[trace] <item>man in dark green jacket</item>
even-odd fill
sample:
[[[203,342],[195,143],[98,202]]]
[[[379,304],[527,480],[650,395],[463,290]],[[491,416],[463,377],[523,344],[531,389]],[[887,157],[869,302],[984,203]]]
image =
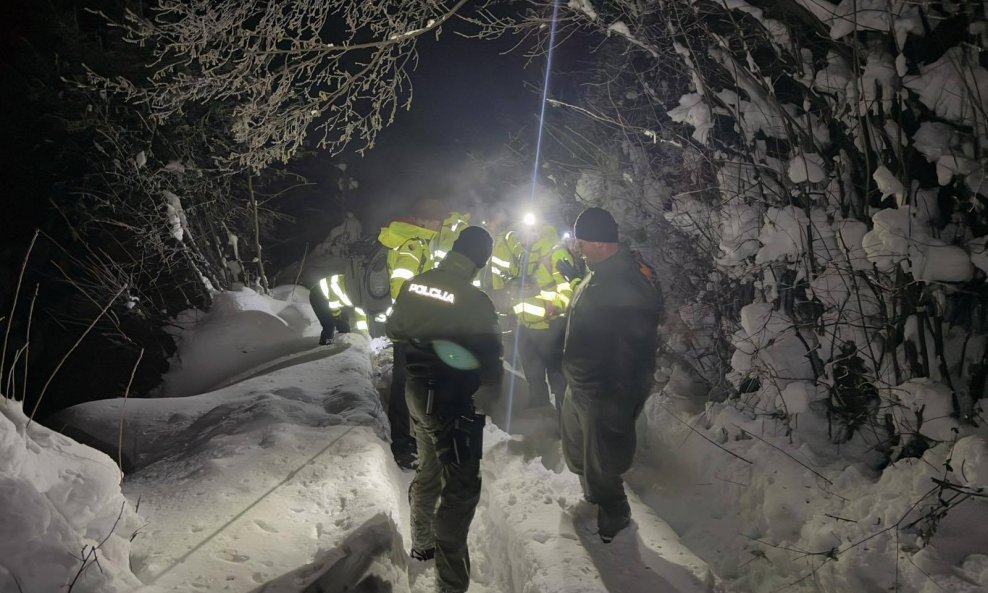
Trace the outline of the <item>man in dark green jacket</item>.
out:
[[[499,390],[502,373],[502,346],[495,308],[489,297],[471,283],[478,271],[485,266],[492,250],[492,238],[483,228],[473,226],[465,228],[440,266],[410,279],[402,286],[386,326],[387,336],[406,347],[406,397],[418,448],[419,464],[410,486],[412,557],[421,561],[435,557],[439,593],[463,593],[471,583],[467,535],[480,495],[480,461],[485,413]]]
[[[635,422],[650,392],[657,348],[657,328],[662,311],[661,296],[648,271],[618,240],[617,226],[611,214],[601,208],[587,208],[578,218],[574,227],[577,248],[591,272],[578,286],[570,309],[563,355],[563,370],[568,383],[562,414],[562,440],[564,456],[570,469],[580,477],[586,500],[598,505],[598,528],[600,537],[607,543],[630,522],[630,511],[621,475],[630,468],[636,447]]]

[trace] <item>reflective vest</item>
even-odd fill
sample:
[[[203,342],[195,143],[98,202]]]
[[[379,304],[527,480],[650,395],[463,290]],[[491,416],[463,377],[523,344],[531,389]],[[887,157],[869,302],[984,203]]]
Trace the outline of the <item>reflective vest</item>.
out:
[[[354,329],[366,333],[370,331],[366,312],[360,306],[355,306],[347,293],[345,285],[345,278],[343,274],[334,274],[319,281],[319,287],[328,302],[330,310],[334,318],[339,318],[345,308],[351,308],[355,312]]]
[[[443,221],[440,230],[432,239],[430,247],[433,260],[432,264],[428,269],[435,267],[441,262],[452,249],[452,247],[462,230],[469,225],[470,215],[465,213],[460,213],[454,212]]]
[[[511,292],[514,312],[522,325],[531,329],[548,329],[550,321],[564,315],[572,299],[574,287],[556,270],[556,263],[564,258],[572,261],[572,257],[564,247],[558,244],[558,235],[552,225],[544,225],[541,237],[528,248],[518,240],[513,246],[515,251],[509,272],[513,279],[520,280],[524,272],[525,285]],[[528,265],[524,270],[526,257]],[[511,243],[509,236],[506,242]]]
[[[514,262],[515,254],[523,251],[524,247],[517,238],[517,233],[511,231],[499,234],[495,238],[491,257],[489,263],[492,290],[502,290],[513,276],[513,272],[518,270]]]
[[[438,232],[406,222],[394,221],[387,227],[382,228],[378,238],[379,242],[389,249],[387,263],[390,276],[390,291],[392,300],[396,298],[405,281],[433,267],[430,246],[430,242],[437,236]]]

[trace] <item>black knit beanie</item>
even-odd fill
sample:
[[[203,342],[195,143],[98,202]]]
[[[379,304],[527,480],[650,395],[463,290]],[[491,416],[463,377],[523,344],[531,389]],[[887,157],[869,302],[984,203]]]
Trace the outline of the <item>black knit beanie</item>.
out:
[[[459,253],[467,257],[479,267],[484,267],[492,254],[493,240],[488,232],[480,226],[469,226],[463,229],[454,243],[451,251]]]
[[[591,242],[614,243],[618,242],[618,227],[612,215],[607,211],[598,207],[591,207],[584,210],[578,217],[574,226],[574,236],[578,239]]]

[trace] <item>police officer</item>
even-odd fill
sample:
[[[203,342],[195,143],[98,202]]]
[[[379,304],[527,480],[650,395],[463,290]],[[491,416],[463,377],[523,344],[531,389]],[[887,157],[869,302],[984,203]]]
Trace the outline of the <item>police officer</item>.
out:
[[[577,287],[568,318],[563,357],[563,369],[568,384],[562,412],[562,446],[567,465],[580,479],[586,500],[598,505],[598,533],[607,542],[630,523],[630,511],[621,475],[631,467],[636,445],[635,422],[650,392],[657,347],[657,328],[662,312],[661,297],[647,270],[618,239],[617,225],[610,213],[600,208],[588,208],[581,213],[573,227],[578,250],[591,272]]]
[[[459,593],[467,590],[471,578],[466,538],[481,492],[480,462],[485,415],[500,386],[502,371],[501,337],[495,309],[489,297],[471,284],[478,271],[486,265],[492,249],[492,239],[485,229],[473,226],[463,229],[449,253],[436,268],[410,279],[402,288],[386,326],[387,336],[406,347],[406,398],[418,447],[419,465],[410,486],[412,557],[422,561],[435,557],[439,593]]]

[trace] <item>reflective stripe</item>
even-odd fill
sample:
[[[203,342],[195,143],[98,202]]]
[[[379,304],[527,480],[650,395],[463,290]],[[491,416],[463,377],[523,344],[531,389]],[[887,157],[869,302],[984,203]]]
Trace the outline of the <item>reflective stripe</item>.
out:
[[[477,287],[480,287],[481,285],[481,281],[476,279],[472,281],[472,284]]]
[[[386,316],[390,316],[391,315],[393,311],[393,307],[391,306],[389,306],[385,313]]]
[[[558,296],[559,301],[561,302],[564,308],[568,307],[569,303],[571,302],[569,297],[565,294],[560,293]]]
[[[546,300],[554,300],[557,296],[557,292],[551,291],[541,290],[539,296],[539,298]]]
[[[330,291],[328,283],[325,277],[319,281],[319,286],[322,292],[326,299],[329,299],[330,295]]]
[[[435,257],[440,260],[444,259],[446,257],[447,253],[446,251],[440,250],[436,250],[435,253]]]
[[[538,317],[544,317],[547,311],[542,307],[525,302],[522,302],[515,305],[513,309],[516,314],[525,314],[534,315]]]
[[[358,320],[355,324],[356,329],[359,330],[365,331],[369,330],[369,325],[367,321],[365,320]]]
[[[387,321],[387,315],[384,313],[378,313],[373,319],[377,322],[382,323]]]
[[[337,295],[344,305],[348,307],[352,306],[352,303],[340,285],[340,275],[336,274],[331,277],[330,283],[333,293]]]
[[[556,289],[559,292],[564,292],[571,291],[572,289],[571,283],[567,281],[557,284]]]
[[[493,266],[492,270],[493,274],[494,274],[500,277],[505,277],[508,275],[499,268]]]
[[[492,255],[490,259],[492,263],[499,267],[506,268],[510,267],[510,262],[504,260]]]
[[[366,316],[366,313],[363,309],[359,307],[355,307],[355,311],[357,315]]]
[[[342,307],[342,303],[338,300],[334,300],[329,302],[329,308],[332,310],[340,310]]]
[[[403,268],[398,268],[393,271],[391,275],[391,279],[397,278],[406,280],[414,277],[416,275],[411,270]]]

